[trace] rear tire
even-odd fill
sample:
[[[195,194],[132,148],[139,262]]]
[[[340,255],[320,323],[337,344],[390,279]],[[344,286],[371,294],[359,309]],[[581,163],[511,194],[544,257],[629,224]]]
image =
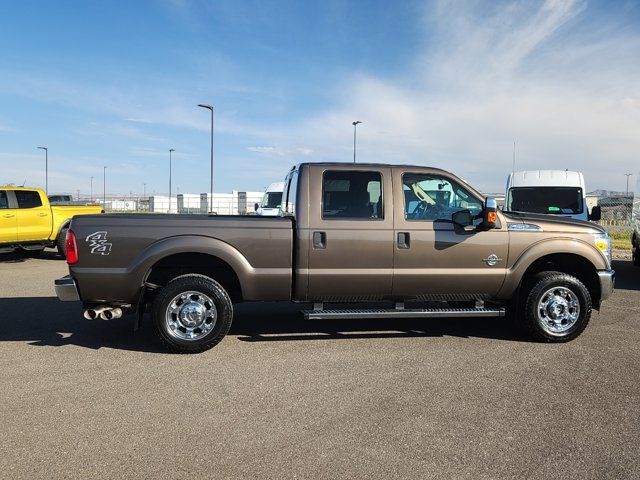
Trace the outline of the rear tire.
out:
[[[567,342],[579,336],[584,330],[589,322],[592,310],[592,301],[589,291],[580,280],[572,276],[561,272],[550,271],[537,274],[522,292],[527,297],[523,303],[522,321],[523,326],[530,337],[537,341],[553,343]]]
[[[233,304],[226,290],[216,281],[203,275],[191,274],[175,278],[162,288],[154,300],[152,312],[153,322],[156,331],[162,342],[169,351],[176,353],[197,353],[205,351],[217,345],[228,332],[232,322],[233,314]]]
[[[57,248],[58,251],[61,256],[66,259],[66,239],[68,228],[65,228],[61,229],[58,236],[56,240]]]

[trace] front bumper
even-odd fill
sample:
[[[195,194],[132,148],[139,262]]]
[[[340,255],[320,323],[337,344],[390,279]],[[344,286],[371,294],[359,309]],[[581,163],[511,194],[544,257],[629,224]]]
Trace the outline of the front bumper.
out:
[[[79,295],[74,279],[69,275],[55,280],[55,291],[57,296],[59,300],[64,301],[79,301],[80,299]]]
[[[610,297],[613,292],[615,283],[615,270],[602,270],[597,272],[599,277],[600,285],[600,293],[601,291],[600,301],[605,300]]]

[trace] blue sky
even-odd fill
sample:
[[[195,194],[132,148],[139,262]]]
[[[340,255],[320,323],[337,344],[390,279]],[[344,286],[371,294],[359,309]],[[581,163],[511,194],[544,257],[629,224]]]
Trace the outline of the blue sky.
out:
[[[50,148],[50,191],[88,193],[90,177],[95,176],[94,192],[101,192],[102,165],[108,165],[107,193],[135,193],[168,191],[168,148],[174,148],[174,186],[187,193],[208,191],[209,159],[209,116],[195,105],[208,102],[216,106],[216,191],[259,190],[283,177],[290,165],[303,161],[350,161],[352,153],[352,120],[360,120],[358,158],[363,161],[432,165],[449,169],[485,191],[501,191],[510,168],[513,141],[517,141],[517,161],[520,168],[564,168],[584,170],[589,188],[623,189],[626,172],[640,172],[640,3],[561,0],[543,2],[371,1],[276,2],[175,0],[123,2],[5,2],[0,9],[0,181],[44,185],[42,144]]]

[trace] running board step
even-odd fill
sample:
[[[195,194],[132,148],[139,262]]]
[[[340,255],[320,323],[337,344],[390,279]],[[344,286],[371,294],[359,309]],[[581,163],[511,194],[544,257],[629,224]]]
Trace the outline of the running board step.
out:
[[[386,318],[451,318],[474,317],[505,317],[505,308],[451,308],[449,309],[353,309],[331,310],[303,310],[302,312],[305,319],[312,320],[343,319],[363,319]]]

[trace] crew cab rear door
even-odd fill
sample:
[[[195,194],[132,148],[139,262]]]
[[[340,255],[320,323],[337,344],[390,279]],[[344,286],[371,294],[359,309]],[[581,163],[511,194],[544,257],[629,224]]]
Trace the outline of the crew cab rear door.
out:
[[[309,166],[309,228],[308,300],[335,301],[375,300],[391,295],[392,289],[393,263],[393,214],[391,198],[391,168],[357,165],[347,168],[322,164]]]
[[[52,213],[47,200],[36,190],[14,190],[18,206],[17,214],[18,232],[18,241],[38,241],[47,240],[51,234],[52,226]]]
[[[395,247],[395,263],[393,287],[394,296],[415,297],[426,300],[468,300],[491,297],[498,292],[505,278],[508,252],[508,233],[505,224],[500,229],[482,230],[472,227],[464,228],[453,223],[452,213],[466,209],[478,217],[484,206],[484,199],[464,185],[459,179],[440,170],[403,168],[394,169]],[[481,223],[477,218],[475,225]]]

